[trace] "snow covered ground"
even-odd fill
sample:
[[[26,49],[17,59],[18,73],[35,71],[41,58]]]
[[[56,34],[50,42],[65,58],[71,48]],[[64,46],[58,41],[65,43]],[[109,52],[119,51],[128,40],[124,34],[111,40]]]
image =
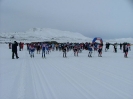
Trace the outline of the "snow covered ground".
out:
[[[78,55],[80,57],[74,57],[72,51],[68,52],[67,55],[68,58],[62,58],[62,52],[53,51],[48,55],[46,55],[47,59],[42,59],[40,54],[35,54],[35,58],[30,58],[25,45],[25,49],[22,51],[18,51],[19,59],[11,59],[11,51],[6,44],[0,44],[0,95],[0,99],[133,99],[133,50],[129,52],[128,58],[124,58],[122,51],[118,50],[118,53],[113,53],[113,48],[112,45],[108,52],[103,52],[102,58],[97,56],[97,52],[93,53],[93,58],[87,58],[88,51],[84,51]]]

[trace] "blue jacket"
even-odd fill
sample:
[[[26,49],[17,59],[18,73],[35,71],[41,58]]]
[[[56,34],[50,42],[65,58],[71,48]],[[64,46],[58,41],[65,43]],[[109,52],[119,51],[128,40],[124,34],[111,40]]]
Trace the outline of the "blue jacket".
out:
[[[30,52],[34,52],[35,50],[34,46],[33,48],[32,46],[30,49]]]
[[[45,46],[42,46],[42,51],[45,51]]]

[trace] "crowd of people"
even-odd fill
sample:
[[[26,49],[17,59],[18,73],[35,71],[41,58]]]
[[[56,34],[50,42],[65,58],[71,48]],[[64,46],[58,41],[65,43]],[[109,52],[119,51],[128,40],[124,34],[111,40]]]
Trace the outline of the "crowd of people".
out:
[[[34,58],[35,51],[36,51],[38,55],[39,54],[41,53],[42,58],[46,58],[46,55],[44,54],[48,54],[52,51],[61,51],[63,54],[64,59],[66,56],[67,58],[67,52],[71,51],[72,50],[74,54],[75,57],[84,50],[88,50],[88,57],[92,57],[92,53],[95,51],[99,52],[98,53],[98,57],[102,57],[103,45],[103,44],[95,42],[95,43],[68,43],[70,42],[64,43],[49,43],[41,42],[37,42],[35,43],[26,43],[27,47],[27,51],[29,52],[31,58]],[[128,43],[122,43],[118,44],[116,43],[112,44],[107,42],[105,45],[105,51],[106,53],[109,49],[111,44],[112,46],[113,44],[114,49],[113,53],[117,53],[117,47],[120,46],[120,50],[122,50],[123,48],[124,57],[127,58],[128,52],[130,49],[131,51],[131,45]],[[14,43],[9,43],[9,49],[12,49],[12,59],[14,59],[14,54],[16,55],[16,59],[18,59],[19,58],[17,52],[17,46],[19,46],[19,51],[22,51],[24,46],[24,43],[20,42],[21,43],[17,43],[15,40]]]
[[[34,51],[36,50],[38,55],[39,53],[40,55],[40,51],[42,51],[42,58],[45,58],[45,52],[46,54],[48,53],[49,55],[49,52],[57,50],[55,51],[62,51],[63,53],[63,57],[67,57],[66,53],[69,51],[73,50],[74,54],[74,56],[79,56],[77,55],[83,51],[81,50],[88,50],[89,52],[88,57],[92,57],[92,55],[91,55],[93,50],[94,48],[94,50],[99,52],[98,56],[101,57],[102,57],[102,50],[103,44],[94,43],[96,44],[88,43],[61,43],[57,44],[51,43],[53,44],[45,43],[29,43],[31,44],[27,44],[27,50],[28,50],[31,57],[34,57]]]
[[[131,50],[131,44],[126,42],[118,44],[118,43],[111,44],[107,42],[105,45],[105,51],[107,51],[109,49],[110,45],[113,45],[114,49],[114,51],[112,52],[117,53],[117,48],[119,44],[120,48],[118,49],[122,50],[123,48],[124,57],[127,58],[128,52],[129,51]]]

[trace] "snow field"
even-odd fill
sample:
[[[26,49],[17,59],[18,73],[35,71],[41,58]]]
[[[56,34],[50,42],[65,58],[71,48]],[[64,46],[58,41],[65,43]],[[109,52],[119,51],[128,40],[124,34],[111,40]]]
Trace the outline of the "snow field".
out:
[[[102,57],[98,57],[97,51],[92,53],[93,58],[88,58],[88,51],[84,51],[81,53],[79,53],[79,57],[74,57],[73,51],[67,52],[67,58],[63,58],[62,52],[57,51],[53,51],[49,54],[50,55],[46,54],[46,59],[41,58],[41,53],[39,54],[35,53],[34,58],[30,58],[27,50],[25,45],[23,51],[18,51],[19,59],[11,59],[11,51],[6,44],[0,44],[0,53],[1,57],[0,58],[0,99],[132,99],[133,95],[133,65],[132,67],[133,61],[133,51],[129,51],[128,58],[124,58],[124,54],[118,48],[118,53],[113,53],[113,46],[110,46],[109,52],[104,52],[104,48]]]

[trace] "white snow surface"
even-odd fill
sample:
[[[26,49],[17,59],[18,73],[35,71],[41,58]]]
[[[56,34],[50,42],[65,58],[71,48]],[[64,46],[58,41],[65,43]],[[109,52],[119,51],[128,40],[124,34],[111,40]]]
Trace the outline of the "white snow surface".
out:
[[[0,99],[133,99],[133,50],[129,51],[128,58],[124,58],[124,53],[118,49],[118,53],[113,53],[113,46],[110,46],[109,52],[103,52],[103,57],[98,57],[97,52],[93,52],[92,58],[87,57],[88,51],[84,50],[81,54],[80,52],[78,57],[74,57],[73,52],[71,51],[67,53],[67,58],[62,58],[62,52],[56,51],[52,51],[48,56],[46,53],[46,59],[42,59],[40,54],[35,53],[35,57],[31,59],[25,45],[23,51],[18,51],[19,59],[11,59],[12,53],[7,44],[0,44],[0,95]]]

